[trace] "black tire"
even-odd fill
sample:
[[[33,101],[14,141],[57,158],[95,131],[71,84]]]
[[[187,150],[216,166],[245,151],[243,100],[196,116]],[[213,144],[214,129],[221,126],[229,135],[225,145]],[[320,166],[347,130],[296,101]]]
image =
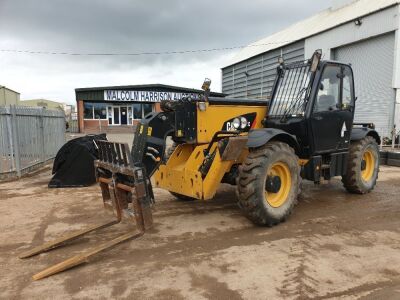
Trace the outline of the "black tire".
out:
[[[361,194],[365,194],[370,192],[375,187],[378,176],[380,163],[379,152],[379,148],[377,143],[375,139],[371,136],[367,136],[360,140],[355,142],[351,143],[350,147],[346,172],[342,177],[342,181],[344,186],[348,192],[352,193]],[[373,170],[369,179],[364,179],[363,176],[362,163],[363,165],[364,156],[366,152],[370,152],[374,159],[372,163],[373,167]]]
[[[177,145],[174,141],[173,144],[169,147],[166,148],[164,157],[164,161],[165,163],[167,162],[169,158],[175,150],[177,148],[178,144]],[[174,196],[177,200],[184,201],[193,201],[197,199],[195,198],[191,197],[179,194],[180,193],[171,192],[170,190],[170,194]]]
[[[298,164],[298,158],[292,148],[285,143],[279,142],[270,142],[262,147],[255,149],[251,149],[246,159],[239,168],[239,175],[237,179],[237,190],[238,204],[248,219],[258,225],[273,226],[286,220],[291,213],[294,207],[297,202],[297,198],[300,192],[301,177],[300,176],[300,168]],[[290,174],[290,183],[287,184],[288,192],[286,199],[280,206],[273,206],[267,198],[266,187],[267,173],[278,163],[285,164]]]

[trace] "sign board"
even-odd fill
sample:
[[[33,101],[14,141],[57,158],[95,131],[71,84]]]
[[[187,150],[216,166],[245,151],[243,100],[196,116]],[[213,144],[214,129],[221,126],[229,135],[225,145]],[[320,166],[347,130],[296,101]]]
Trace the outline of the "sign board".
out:
[[[189,96],[194,99],[198,99],[198,94],[190,93],[169,92],[149,91],[142,91],[120,90],[104,90],[104,101],[128,101],[151,102],[159,102],[163,100],[179,100],[183,98]]]

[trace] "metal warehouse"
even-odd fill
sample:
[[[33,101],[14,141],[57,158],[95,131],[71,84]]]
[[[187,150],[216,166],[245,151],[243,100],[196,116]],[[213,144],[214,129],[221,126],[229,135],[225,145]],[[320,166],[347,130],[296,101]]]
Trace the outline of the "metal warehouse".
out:
[[[374,122],[378,131],[384,136],[389,136],[395,124],[400,125],[400,17],[400,0],[359,0],[353,1],[337,0],[332,2],[332,7],[277,33],[256,42],[240,51],[222,70],[222,92],[233,97],[255,97],[268,100],[274,82],[278,58],[282,56],[285,62],[308,59],[316,49],[323,49],[323,59],[336,60],[352,64],[354,73],[356,94],[358,98],[355,115],[355,122]]]
[[[200,90],[160,84],[149,84],[145,85],[114,86],[104,87],[80,88],[75,89],[78,112],[79,132],[132,132],[132,126],[134,125],[147,114],[153,111],[160,111],[160,102],[163,100],[179,100],[185,97],[197,98],[202,91]],[[219,97],[225,96],[220,93],[211,93],[212,96]]]

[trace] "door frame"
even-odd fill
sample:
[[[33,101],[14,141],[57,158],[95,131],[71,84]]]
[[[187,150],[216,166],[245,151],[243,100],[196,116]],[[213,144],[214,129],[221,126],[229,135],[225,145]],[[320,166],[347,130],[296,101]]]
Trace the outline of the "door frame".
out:
[[[326,61],[321,63],[320,70],[316,76],[315,76],[311,93],[311,98],[306,109],[307,125],[308,130],[309,134],[309,144],[311,147],[311,154],[316,155],[326,153],[331,153],[340,152],[344,150],[348,149],[350,141],[351,132],[353,124],[355,108],[355,99],[354,74],[352,68],[350,67],[351,72],[352,76],[352,89],[351,93],[352,97],[352,106],[349,112],[340,108],[339,110],[333,111],[322,112],[314,113],[314,108],[318,93],[319,89],[319,84],[324,72],[325,68],[329,66],[348,67],[350,66],[343,63]],[[339,118],[344,119],[340,121],[346,123],[347,132],[346,130],[345,135],[340,137],[339,147],[335,149],[325,150],[320,151],[316,149],[315,136],[315,130],[312,118],[317,114],[323,114],[326,113],[336,114]],[[340,83],[340,87],[339,104],[341,108],[343,99],[342,100],[343,79],[341,79]],[[348,112],[351,116],[350,120],[344,121],[349,118]]]
[[[120,116],[121,118],[120,106],[113,106],[115,105],[111,106],[112,108],[112,124],[109,125],[112,126],[119,126],[121,125],[121,121]],[[118,109],[118,117],[119,123],[115,123],[115,120],[114,115],[115,115],[114,111],[117,107]]]

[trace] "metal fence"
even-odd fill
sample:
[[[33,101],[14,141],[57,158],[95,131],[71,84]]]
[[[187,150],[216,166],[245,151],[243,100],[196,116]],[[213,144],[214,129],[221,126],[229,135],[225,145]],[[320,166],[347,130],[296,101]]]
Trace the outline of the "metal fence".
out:
[[[77,113],[71,112],[71,113],[66,115],[66,120],[68,125],[67,128],[67,132],[74,133],[79,133],[78,120],[78,118]]]
[[[65,116],[63,111],[49,110],[42,108],[35,108],[11,106],[9,107],[0,107],[0,178],[19,177],[41,165],[55,157],[56,153],[65,142]]]

